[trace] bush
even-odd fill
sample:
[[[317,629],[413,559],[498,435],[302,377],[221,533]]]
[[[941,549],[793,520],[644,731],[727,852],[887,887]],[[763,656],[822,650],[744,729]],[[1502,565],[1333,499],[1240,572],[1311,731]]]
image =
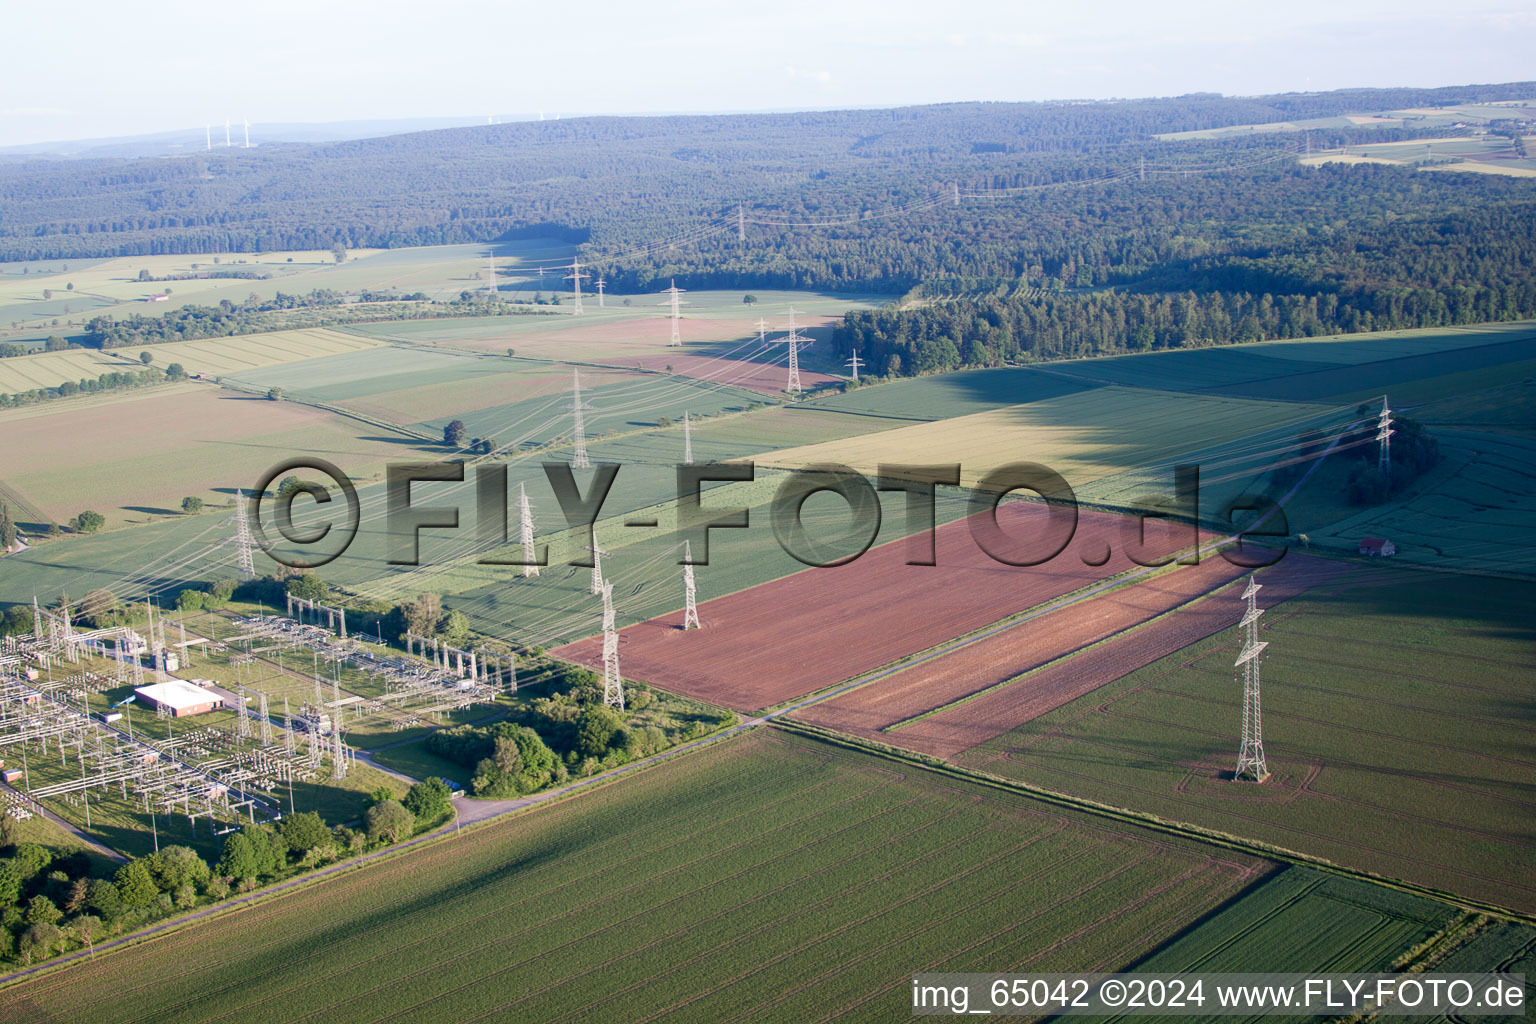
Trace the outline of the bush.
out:
[[[95,511],[87,510],[80,513],[70,521],[70,528],[77,533],[95,533],[105,524],[105,518]]]
[[[412,813],[418,822],[431,822],[446,814],[451,808],[451,790],[441,778],[433,777],[414,784],[409,790],[403,802],[403,806]]]
[[[393,844],[408,838],[413,834],[417,818],[400,802],[389,799],[369,807],[365,815],[365,822],[368,836],[371,841]]]

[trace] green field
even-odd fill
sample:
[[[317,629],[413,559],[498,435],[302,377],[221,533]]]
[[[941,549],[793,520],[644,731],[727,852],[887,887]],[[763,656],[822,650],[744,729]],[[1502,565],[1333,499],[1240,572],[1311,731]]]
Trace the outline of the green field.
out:
[[[1277,872],[1190,931],[1135,965],[1136,972],[1167,973],[1218,971],[1266,973],[1309,972],[1386,972],[1399,954],[1423,941],[1446,924],[1452,914],[1446,904],[1306,868],[1292,867]],[[1489,970],[1486,965],[1468,970]]]
[[[1096,385],[1041,368],[1011,367],[999,369],[968,370],[926,377],[900,379],[875,387],[861,387],[843,394],[817,398],[803,404],[800,408],[900,419],[932,421],[1073,394]]]
[[[1264,740],[1272,779],[1261,788],[1229,782],[1239,737],[1241,686],[1232,679],[1236,630],[1225,630],[959,756],[961,763],[1049,788],[1261,840],[1340,863],[1526,911],[1536,907],[1536,889],[1526,869],[1536,845],[1530,802],[1536,747],[1522,711],[1533,684],[1536,607],[1526,583],[1468,576],[1415,574],[1381,565],[1270,610],[1263,638],[1270,643],[1264,667]]]
[[[908,977],[917,971],[1066,971],[1123,969],[1141,959],[1146,948],[1182,936],[1162,953],[1221,971],[1253,966],[1228,940],[1236,923],[1265,948],[1293,948],[1306,928],[1305,950],[1336,970],[1374,970],[1435,929],[1451,909],[1293,870],[1260,885],[1272,865],[1233,853],[1213,851],[774,731],[758,730],[561,805],[551,806],[215,921],[107,955],[0,993],[0,1014],[20,1020],[41,1005],[69,1020],[290,1020],[297,1005],[330,1021],[506,1019],[564,1021],[891,1019],[906,1012]],[[1203,915],[1237,895],[1243,897],[1213,919]]]
[[[11,329],[0,333],[4,340],[70,333],[93,316],[157,315],[186,304],[215,305],[224,299],[240,303],[253,293],[266,300],[281,292],[297,296],[322,288],[344,293],[393,288],[403,293],[423,292],[433,300],[451,300],[464,291],[486,288],[488,259],[495,254],[498,281],[509,286],[503,294],[514,301],[532,299],[537,266],[569,259],[575,248],[547,238],[507,242],[413,247],[384,250],[355,249],[338,265],[330,249],[229,254],[146,255],[97,260],[62,260],[31,264],[24,276],[18,264],[0,264],[0,322]],[[207,277],[166,278],[231,271],[253,273],[253,278]],[[149,304],[146,296],[170,290],[169,300]],[[160,280],[139,281],[141,270]]]
[[[1334,510],[1343,517],[1312,534],[1316,544],[1347,552],[1354,550],[1361,536],[1376,535],[1391,538],[1398,549],[1396,560],[1431,568],[1528,576],[1536,570],[1536,468],[1536,436],[1443,429],[1434,431],[1440,441],[1443,461],[1400,499],[1363,510],[1349,506]]]

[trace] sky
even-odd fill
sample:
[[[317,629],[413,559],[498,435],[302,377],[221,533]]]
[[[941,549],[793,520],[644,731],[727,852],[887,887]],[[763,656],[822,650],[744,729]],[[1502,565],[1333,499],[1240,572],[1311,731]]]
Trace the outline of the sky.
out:
[[[453,0],[268,0],[248,5],[162,0],[152,5],[86,0],[65,4],[12,0],[2,17],[8,44],[0,70],[0,145],[150,133],[247,118],[255,123],[495,115],[698,112],[879,106],[974,100],[1004,101],[1159,96],[1201,91],[1240,95],[1369,86],[1433,86],[1536,78],[1536,7],[1527,0],[1292,0],[1288,3],[988,0],[774,0],[749,5],[721,0],[589,0],[580,4]]]

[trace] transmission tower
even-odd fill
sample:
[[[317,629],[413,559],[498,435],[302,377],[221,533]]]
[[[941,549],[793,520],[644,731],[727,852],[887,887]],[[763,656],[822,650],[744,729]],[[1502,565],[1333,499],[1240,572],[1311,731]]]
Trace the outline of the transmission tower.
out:
[[[688,411],[685,410],[683,422],[684,442],[684,463],[692,465],[693,461],[691,442],[691,421]]]
[[[618,655],[618,636],[615,626],[615,617],[612,601],[612,584],[604,584],[602,592],[603,600],[603,646],[604,704],[624,710],[624,695]]]
[[[272,726],[268,703],[268,694],[264,691],[258,691],[259,695],[260,729],[260,739],[263,747],[270,747],[273,741],[272,736]]]
[[[535,577],[539,575],[539,567],[536,563],[536,555],[534,539],[534,529],[531,506],[525,490],[525,483],[519,482],[520,541],[523,549],[523,559],[522,576],[527,577]]]
[[[754,324],[759,334],[759,340],[760,344],[767,344],[766,334],[769,326],[767,321],[760,317]]]
[[[574,448],[572,466],[576,468],[589,468],[591,464],[587,455],[584,428],[584,412],[589,408],[582,400],[579,379],[579,370],[573,368],[573,398],[571,407],[573,414]]]
[[[696,599],[696,585],[694,569],[691,559],[691,545],[689,541],[685,541],[685,555],[683,576],[685,595],[685,612],[683,629],[700,628]]]
[[[1376,439],[1379,443],[1378,469],[1383,475],[1390,474],[1391,467],[1390,456],[1390,438],[1395,431],[1392,428],[1392,415],[1385,395],[1378,421],[1378,431]]]
[[[745,226],[744,207],[738,204],[738,241],[745,241]]]
[[[1262,740],[1260,685],[1260,664],[1267,642],[1258,640],[1258,624],[1263,612],[1256,604],[1256,596],[1261,587],[1251,575],[1243,595],[1247,603],[1245,611],[1238,625],[1242,633],[1242,648],[1234,664],[1243,684],[1243,716],[1241,745],[1234,778],[1262,783],[1268,776]]]
[[[337,780],[346,778],[348,771],[348,763],[347,750],[344,744],[339,726],[333,719],[332,730],[332,736],[334,743],[332,755],[332,779]]]
[[[669,288],[664,291],[670,298],[659,305],[670,305],[671,335],[668,343],[669,347],[682,346],[680,331],[680,304],[689,304],[679,299],[679,295],[686,291],[676,287],[674,278]]]
[[[579,260],[573,257],[573,261],[569,268],[573,273],[566,275],[566,279],[573,281],[574,303],[573,315],[581,315],[583,311],[581,288],[581,280],[589,275],[583,274]]]
[[[960,201],[960,196],[958,182],[951,182],[951,188],[952,206],[958,206]]]
[[[860,361],[856,350],[852,353],[851,358],[844,364],[851,367],[851,380],[858,383]]]
[[[602,565],[601,560],[603,555],[612,553],[602,549],[596,542],[594,536],[594,544],[585,548],[593,553],[593,564],[591,578],[591,594],[596,595],[603,593],[604,581],[602,574]]]
[[[494,253],[488,254],[488,288],[493,298],[497,295],[496,271],[494,257]]]
[[[602,276],[598,276],[595,281],[598,294],[600,308],[605,308],[604,294],[605,280]]]
[[[237,571],[241,582],[253,581],[255,575],[253,549],[254,545],[248,517],[247,504],[243,491],[237,490],[235,495],[236,513],[236,547]]]
[[[808,345],[812,343],[810,339],[800,334],[795,319],[798,311],[791,307],[788,311],[789,320],[788,333],[784,338],[773,340],[777,344],[787,344],[789,356],[788,367],[788,379],[785,391],[797,393],[803,390],[799,373],[798,358],[798,350],[801,345]]]

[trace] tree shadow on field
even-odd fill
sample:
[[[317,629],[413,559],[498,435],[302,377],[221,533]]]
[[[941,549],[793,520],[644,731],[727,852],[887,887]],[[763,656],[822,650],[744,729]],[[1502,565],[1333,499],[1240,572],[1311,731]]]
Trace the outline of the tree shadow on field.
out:
[[[165,515],[180,514],[178,510],[168,508],[145,506],[134,506],[126,505],[120,507],[125,511],[134,512],[152,515]]]

